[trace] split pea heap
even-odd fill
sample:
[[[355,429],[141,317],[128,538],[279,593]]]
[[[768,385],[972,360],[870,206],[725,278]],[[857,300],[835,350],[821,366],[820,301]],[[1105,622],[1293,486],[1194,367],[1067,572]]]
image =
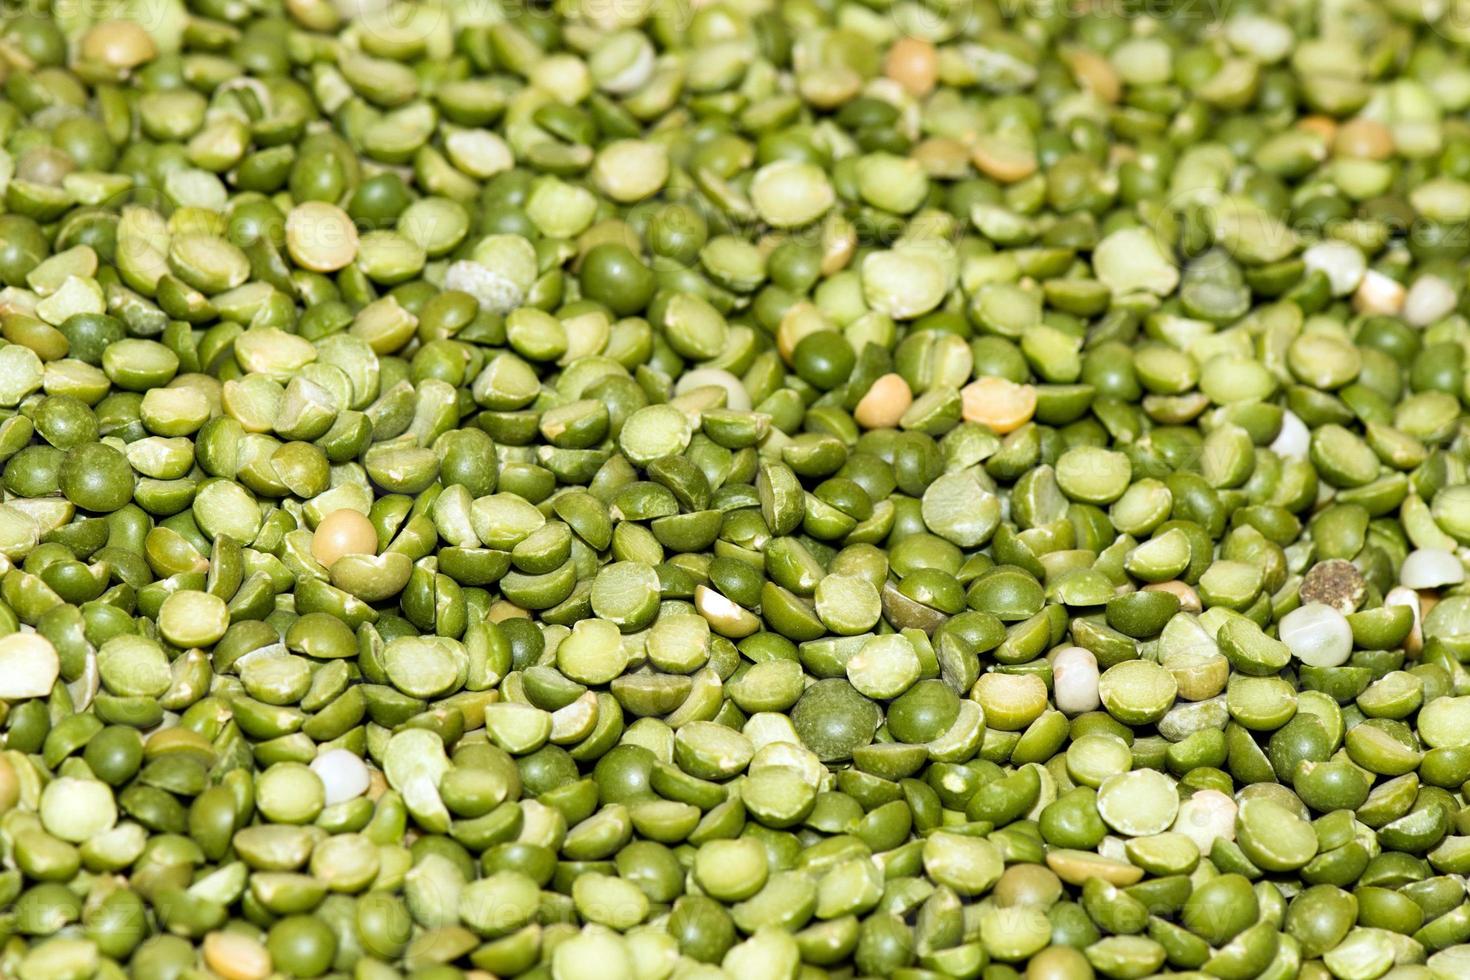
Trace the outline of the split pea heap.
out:
[[[1470,2],[1401,0],[557,0],[553,7],[510,0],[36,0],[5,6],[0,32],[0,976],[22,980],[848,980],[1143,980],[1466,980],[1470,975],[1470,427]]]

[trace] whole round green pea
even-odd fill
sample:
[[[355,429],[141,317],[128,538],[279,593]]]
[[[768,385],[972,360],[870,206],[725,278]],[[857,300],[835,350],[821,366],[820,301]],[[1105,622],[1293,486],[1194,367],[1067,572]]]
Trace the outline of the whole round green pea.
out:
[[[337,938],[330,927],[321,919],[307,915],[296,915],[282,918],[270,927],[266,943],[275,967],[291,977],[310,978],[321,976],[330,969],[337,950]]]
[[[85,443],[95,441],[98,435],[98,425],[94,414],[80,399],[66,395],[58,395],[45,398],[37,407],[32,420],[37,432],[50,444],[62,450],[68,450]]]
[[[584,295],[606,305],[618,316],[627,316],[643,310],[652,296],[656,285],[654,273],[623,244],[611,242],[604,242],[593,247],[582,257],[579,276]]]
[[[128,782],[139,770],[144,754],[143,739],[136,729],[125,725],[109,725],[99,731],[88,740],[83,753],[83,759],[96,777],[113,786],[120,786]]]
[[[600,799],[605,803],[625,803],[650,796],[649,780],[657,759],[650,750],[640,745],[625,744],[617,746],[599,758],[593,770],[593,776],[597,783]]]
[[[414,200],[402,178],[395,172],[386,171],[364,179],[355,189],[349,199],[346,209],[350,217],[355,221],[371,227],[386,227],[395,221]]]
[[[719,963],[736,941],[735,925],[728,912],[718,902],[700,895],[685,895],[675,902],[667,923],[668,932],[678,944],[681,953],[691,959],[705,963]]]
[[[949,729],[959,712],[959,699],[942,681],[931,679],[919,681],[890,704],[888,715],[889,730],[896,738],[909,743],[923,743],[931,741]]]
[[[850,375],[856,362],[856,357],[851,346],[841,334],[831,331],[819,331],[808,335],[796,344],[792,357],[794,366],[799,376],[808,383],[821,390],[830,390],[845,382]]]
[[[0,214],[0,281],[9,286],[23,287],[27,276],[49,253],[49,245],[45,235],[34,220],[19,214]]]
[[[289,181],[292,196],[297,202],[308,201],[321,201],[334,203],[340,199],[347,186],[347,172],[337,154],[326,150],[314,150],[299,155],[291,171]]]
[[[661,205],[654,210],[648,219],[645,238],[652,254],[673,259],[686,264],[692,262],[708,239],[708,226],[703,216],[690,205],[674,202]]]
[[[483,430],[466,428],[443,433],[433,446],[440,459],[439,479],[445,486],[462,485],[474,498],[495,492],[499,470],[494,441]]]
[[[269,199],[257,196],[239,202],[230,212],[227,229],[227,240],[244,249],[262,240],[276,247],[284,247],[286,215]]]
[[[69,501],[84,510],[104,513],[117,510],[131,502],[135,483],[135,475],[126,458],[120,451],[104,443],[90,443],[76,446],[68,452],[58,471],[59,488]]]
[[[11,493],[24,497],[45,497],[54,494],[59,488],[61,467],[68,454],[54,446],[37,444],[23,448],[6,463],[3,476],[5,486]]]
[[[579,777],[575,760],[560,746],[548,745],[516,759],[524,791],[532,795],[537,795],[574,781]]]

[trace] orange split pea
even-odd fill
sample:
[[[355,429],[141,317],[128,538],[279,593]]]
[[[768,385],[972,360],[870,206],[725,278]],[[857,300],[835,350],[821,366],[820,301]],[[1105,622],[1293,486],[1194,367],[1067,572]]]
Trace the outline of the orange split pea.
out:
[[[878,378],[860,400],[853,411],[854,418],[864,429],[895,428],[914,401],[910,387],[902,376],[896,373],[889,373]]]
[[[1336,156],[1374,160],[1385,160],[1394,154],[1395,142],[1391,129],[1382,123],[1373,119],[1357,118],[1338,125],[1333,143]]]
[[[1316,133],[1328,144],[1332,144],[1335,139],[1337,131],[1337,122],[1330,117],[1323,115],[1309,115],[1301,118],[1296,124],[1299,129]]]
[[[822,254],[820,272],[825,277],[829,277],[846,268],[855,254],[857,242],[856,229],[848,219],[839,215],[831,214],[823,227],[820,241]]]
[[[886,76],[899,84],[912,96],[921,97],[928,95],[936,85],[938,73],[938,58],[934,46],[928,41],[910,36],[900,38],[890,46],[885,60],[884,71]]]
[[[1000,135],[988,135],[979,137],[972,149],[972,161],[978,170],[992,179],[1009,184],[1025,179],[1038,170],[1038,159],[1033,149],[1012,138]]]
[[[329,569],[337,560],[346,555],[376,555],[378,542],[376,529],[368,518],[356,510],[342,508],[332,512],[322,519],[315,530],[311,546],[312,555],[321,565]]]
[[[962,389],[962,415],[965,420],[985,425],[998,434],[1009,433],[1031,420],[1037,407],[1037,393],[1033,385],[1016,383],[1004,378],[988,376],[977,379]]]

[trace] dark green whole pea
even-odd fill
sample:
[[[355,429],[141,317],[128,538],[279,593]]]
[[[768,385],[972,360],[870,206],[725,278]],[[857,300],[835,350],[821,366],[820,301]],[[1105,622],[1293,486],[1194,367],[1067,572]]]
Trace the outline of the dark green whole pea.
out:
[[[1336,887],[1323,884],[1307,888],[1292,900],[1288,907],[1285,922],[1286,931],[1302,945],[1304,955],[1317,956],[1335,947],[1344,937],[1356,921],[1357,904],[1352,895]]]
[[[921,568],[904,577],[899,586],[899,590],[910,598],[948,614],[960,613],[964,606],[963,591],[953,576],[939,569]]]
[[[112,725],[104,728],[89,739],[82,756],[95,776],[113,786],[123,785],[137,772],[141,764],[144,752],[143,741],[136,729],[120,725]]]
[[[516,207],[502,207],[486,211],[481,223],[481,231],[486,234],[516,234],[526,237],[533,236],[536,232],[536,226],[529,216]]]
[[[1305,761],[1322,762],[1326,760],[1332,748],[1325,729],[1314,717],[1300,714],[1271,735],[1268,747],[1268,756],[1280,779],[1286,783],[1292,780],[1300,764]]]
[[[803,743],[824,761],[850,758],[853,751],[869,743],[883,715],[874,703],[860,694],[844,679],[824,679],[807,687],[791,711],[792,724]]]
[[[649,778],[657,759],[649,749],[635,745],[620,745],[601,757],[594,768],[593,774],[598,786],[600,800],[604,803],[624,803],[645,798],[650,794]]]
[[[494,625],[510,645],[513,666],[518,669],[533,663],[541,655],[545,642],[540,632],[533,623],[528,620],[516,617]]]
[[[67,450],[95,440],[98,434],[98,425],[95,417],[83,402],[73,396],[59,395],[46,398],[37,407],[32,421],[37,431],[48,443],[62,450]]]
[[[703,963],[719,963],[736,940],[734,923],[723,907],[711,899],[698,895],[685,895],[675,901],[667,923],[668,932],[676,941],[682,954]]]
[[[1293,788],[1307,805],[1316,811],[1325,812],[1341,809],[1355,809],[1366,800],[1372,784],[1357,767],[1346,761],[1302,762],[1296,766],[1292,783]]]
[[[856,358],[851,346],[842,335],[831,331],[818,331],[803,338],[796,346],[793,353],[793,361],[799,376],[818,389],[829,390],[845,382],[852,371]]]
[[[795,292],[804,293],[811,289],[820,276],[821,254],[815,247],[799,241],[789,241],[783,243],[773,251],[768,261],[768,270],[773,282],[777,285]]]
[[[864,921],[857,949],[854,954],[855,964],[866,973],[873,975],[889,975],[907,965],[914,956],[913,934],[899,917],[889,914],[876,914]]]
[[[276,76],[288,70],[288,54],[281,43],[281,36],[271,30],[254,30],[243,36],[234,51],[235,56],[254,73],[269,76]],[[278,90],[275,94],[279,101],[277,108],[285,112],[294,100],[287,98],[287,91]],[[306,98],[303,93],[297,98]],[[160,63],[155,61],[153,68]]]
[[[466,848],[458,842],[448,837],[431,835],[426,835],[413,842],[409,849],[417,863],[421,862],[426,856],[431,854],[444,859],[455,865],[468,880],[474,876],[475,861]]]
[[[478,304],[470,294],[457,290],[446,290],[437,293],[425,303],[418,313],[420,337],[451,337],[473,321],[478,312]]]
[[[626,316],[645,308],[655,289],[655,279],[651,270],[623,244],[606,242],[593,247],[582,258],[580,278],[584,294],[589,298],[605,304],[617,315]]]
[[[694,208],[682,203],[668,203],[654,209],[648,219],[645,236],[649,249],[656,255],[668,257],[684,263],[692,262],[708,238],[708,226],[703,216]]]
[[[941,474],[942,459],[937,447],[931,438],[919,432],[905,432],[897,436],[892,458],[892,464],[899,489],[913,497],[920,497],[925,489]]]
[[[7,462],[4,471],[4,480],[6,487],[11,493],[24,497],[41,497],[48,496],[58,491],[60,484],[60,472],[67,455],[63,450],[47,445],[32,445],[24,448]]]
[[[481,205],[487,209],[493,209],[505,207],[519,207],[524,204],[530,192],[535,176],[531,172],[521,169],[511,169],[497,174],[488,180],[481,191],[479,200]]]
[[[1082,379],[1097,388],[1099,394],[1131,401],[1140,397],[1142,391],[1133,367],[1132,354],[1124,344],[1114,342],[1102,345],[1092,350],[1083,358]]]
[[[888,715],[889,732],[902,741],[917,744],[931,741],[949,729],[959,712],[959,699],[939,680],[925,680],[919,682],[890,704]]]
[[[403,308],[416,316],[421,312],[427,302],[438,294],[438,290],[431,284],[421,280],[413,280],[398,284],[389,293],[398,303]]]
[[[1095,791],[1086,786],[1079,786],[1063,794],[1043,809],[1038,823],[1043,839],[1053,846],[1084,849],[1095,847],[1107,833],[1107,827],[1097,810]]]
[[[641,840],[632,842],[620,850],[616,859],[619,876],[636,883],[653,902],[669,902],[679,897],[684,888],[684,873],[672,851],[664,845],[654,841]]]
[[[761,326],[770,331],[776,331],[785,315],[800,301],[800,295],[779,285],[773,284],[765,287],[757,294],[754,304],[754,312],[756,320]]]
[[[359,184],[350,197],[347,206],[347,212],[353,219],[370,227],[389,227],[412,202],[412,196],[399,175],[390,171],[368,177]],[[313,182],[322,179],[318,177]]]
[[[51,727],[50,719],[43,702],[33,700],[22,703],[12,710],[6,719],[6,743],[8,748],[23,752],[36,752],[40,750]]]
[[[1399,319],[1383,316],[1373,316],[1367,318],[1359,329],[1356,338],[1357,343],[1361,346],[1382,351],[1390,355],[1401,365],[1412,361],[1420,347],[1420,337]]]
[[[929,331],[951,334],[964,338],[970,337],[972,333],[972,328],[963,314],[957,311],[942,309],[926,315],[916,324],[916,330]]]
[[[498,464],[493,440],[480,429],[461,429],[445,433],[434,444],[440,459],[439,477],[445,486],[460,484],[473,496],[478,497],[494,492],[498,474]]]
[[[230,212],[227,234],[228,239],[242,249],[247,248],[259,242],[263,242],[278,247],[285,243],[285,216],[269,199],[255,198],[241,203]]]
[[[81,509],[106,513],[127,505],[132,498],[135,476],[126,459],[120,451],[104,443],[92,443],[78,446],[68,452],[58,471],[58,479],[61,492]]]
[[[315,201],[334,202],[340,199],[347,185],[347,173],[336,153],[324,150],[316,150],[298,155],[290,175],[289,184],[293,198],[299,201]]]
[[[539,795],[557,787],[576,780],[578,771],[575,760],[560,746],[547,745],[533,753],[518,758],[517,762],[524,790],[529,795]]]
[[[85,116],[80,116],[60,122],[52,133],[53,144],[68,155],[80,169],[104,171],[110,169],[116,158],[116,152],[106,133],[95,119]]]
[[[108,345],[122,339],[125,335],[124,325],[118,320],[106,314],[76,313],[64,320],[58,328],[68,341],[69,355],[94,366],[100,365],[103,352]]]
[[[735,602],[748,608],[752,608],[759,604],[761,587],[764,583],[761,573],[746,562],[732,558],[716,558],[710,565],[708,573],[710,582],[721,594]]]
[[[1424,348],[1415,358],[1410,371],[1409,380],[1412,389],[1417,392],[1436,391],[1458,394],[1463,383],[1464,369],[1464,351],[1457,344],[1441,343]]]
[[[272,147],[247,155],[240,163],[236,173],[236,184],[242,190],[269,193],[280,189],[289,178],[295,154],[292,147]]]
[[[873,514],[873,501],[865,489],[855,480],[838,476],[828,479],[819,484],[813,491],[818,498],[859,521],[867,520]]]
[[[146,436],[147,431],[141,420],[142,395],[136,392],[114,392],[98,403],[95,409],[100,434],[105,437],[111,435],[129,442]]]
[[[488,875],[500,871],[516,871],[526,875],[542,887],[546,886],[554,876],[558,863],[554,852],[549,847],[513,841],[495,845],[484,853],[481,863],[484,871]]]

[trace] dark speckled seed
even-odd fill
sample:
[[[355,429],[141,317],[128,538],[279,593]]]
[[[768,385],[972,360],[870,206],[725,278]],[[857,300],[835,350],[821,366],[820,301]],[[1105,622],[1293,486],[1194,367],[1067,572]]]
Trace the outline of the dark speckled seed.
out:
[[[1366,596],[1367,584],[1363,575],[1352,562],[1344,559],[1331,559],[1316,564],[1304,577],[1300,590],[1301,602],[1306,603],[1322,603],[1337,609],[1344,614],[1352,613],[1360,606]]]

